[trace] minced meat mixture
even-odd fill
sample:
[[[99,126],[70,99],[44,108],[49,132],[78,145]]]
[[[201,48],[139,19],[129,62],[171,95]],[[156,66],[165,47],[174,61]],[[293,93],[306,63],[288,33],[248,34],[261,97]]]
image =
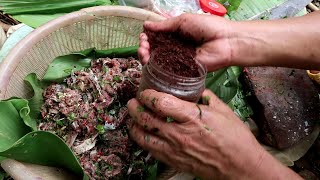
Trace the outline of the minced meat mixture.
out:
[[[50,131],[61,137],[77,156],[86,174],[92,179],[143,179],[146,166],[154,160],[147,157],[147,152],[144,152],[129,139],[126,126],[130,119],[126,105],[127,101],[135,96],[140,82],[142,66],[141,63],[133,58],[102,58],[92,61],[91,68],[79,71],[72,72],[70,77],[66,78],[63,84],[53,84],[48,87],[43,94],[45,101],[41,111],[43,120],[39,125],[39,130]]]

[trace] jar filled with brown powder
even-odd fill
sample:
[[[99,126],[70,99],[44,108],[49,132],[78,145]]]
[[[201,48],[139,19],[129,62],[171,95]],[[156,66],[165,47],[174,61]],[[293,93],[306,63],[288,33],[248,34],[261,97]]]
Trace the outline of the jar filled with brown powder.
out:
[[[143,68],[142,73],[142,77],[138,93],[138,96],[144,89],[152,89],[174,95],[175,96],[181,99],[192,102],[196,102],[200,99],[201,95],[205,88],[205,80],[207,71],[205,66],[195,60],[196,52],[196,46],[195,42],[187,38],[183,38],[177,33],[158,33],[147,31],[148,40],[150,45],[150,49],[151,57],[148,63]]]
[[[142,77],[138,93],[139,93],[146,89],[153,89],[157,91],[164,92],[175,96],[181,99],[192,102],[196,102],[200,99],[201,95],[205,88],[206,68],[199,63],[196,64],[199,66],[199,77],[189,77],[181,76],[163,69],[156,63],[154,59],[151,58],[148,64],[143,67],[142,73]]]

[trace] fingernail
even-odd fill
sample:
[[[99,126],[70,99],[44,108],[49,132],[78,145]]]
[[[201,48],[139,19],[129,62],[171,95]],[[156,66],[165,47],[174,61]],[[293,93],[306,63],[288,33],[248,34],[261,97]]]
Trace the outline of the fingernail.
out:
[[[144,24],[145,29],[146,28],[151,27],[149,26],[153,23],[150,21],[145,21]]]
[[[130,99],[127,103],[128,106],[131,102],[133,100],[131,99]]]
[[[148,25],[147,26],[151,24],[151,21],[146,21],[145,20],[144,25]]]
[[[139,93],[139,100],[143,99],[142,98],[143,91]]]

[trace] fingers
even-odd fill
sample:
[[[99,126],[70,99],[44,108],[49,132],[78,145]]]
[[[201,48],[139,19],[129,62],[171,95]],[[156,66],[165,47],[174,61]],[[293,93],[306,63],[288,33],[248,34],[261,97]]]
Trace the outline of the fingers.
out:
[[[168,144],[162,139],[153,134],[146,131],[140,126],[137,124],[133,124],[133,126],[131,127],[129,132],[132,139],[140,146],[144,149],[151,151],[155,151],[157,149],[168,149]]]
[[[148,39],[145,33],[141,33],[139,37],[139,45],[138,54],[140,61],[144,64],[146,64],[148,61],[150,57],[150,46],[148,40]]]
[[[141,147],[145,150],[149,151],[155,159],[160,160],[160,161],[170,165],[175,166],[174,165],[171,159],[172,153],[174,153],[173,147],[166,142],[165,140],[145,131],[141,126],[135,125],[133,125],[129,132],[130,133],[130,137]]]
[[[130,115],[130,116],[134,118],[135,123],[139,124],[144,129],[148,131],[159,135],[163,137],[167,137],[170,133],[171,135],[170,129],[172,128],[172,124],[168,123],[161,117],[154,114],[146,109],[144,109],[143,105],[136,100],[137,99],[133,99],[128,103],[128,107]]]
[[[202,101],[204,105],[208,105],[210,107],[214,107],[215,103],[220,103],[219,100],[219,99],[211,90],[207,89],[206,88],[202,95]]]
[[[200,117],[201,113],[199,109],[195,103],[193,103],[181,100],[171,95],[153,90],[146,90],[141,93],[140,94],[140,102],[145,105],[154,112],[159,114],[161,116],[167,118],[167,122],[168,121],[187,122],[188,121],[201,118]]]
[[[177,30],[178,30],[180,22],[180,16],[172,18],[170,18],[166,20],[162,21],[154,22],[150,21],[146,21],[144,24],[144,28],[147,30],[158,32],[160,31],[163,32],[173,32]]]
[[[229,110],[229,107],[213,93],[211,90],[207,89],[203,92],[202,97],[202,102],[206,105],[207,105],[212,108],[216,110]]]

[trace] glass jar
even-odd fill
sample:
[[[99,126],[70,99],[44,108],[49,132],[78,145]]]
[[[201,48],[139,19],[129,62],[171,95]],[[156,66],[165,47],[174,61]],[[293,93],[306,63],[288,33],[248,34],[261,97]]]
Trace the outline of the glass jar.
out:
[[[146,89],[153,89],[157,91],[167,93],[175,96],[183,100],[194,102],[198,102],[205,88],[205,82],[207,71],[205,66],[198,62],[197,63],[199,67],[199,71],[200,77],[187,77],[179,76],[160,68],[153,60],[151,57],[149,61],[143,68],[142,71],[142,77],[138,91],[138,95]]]

